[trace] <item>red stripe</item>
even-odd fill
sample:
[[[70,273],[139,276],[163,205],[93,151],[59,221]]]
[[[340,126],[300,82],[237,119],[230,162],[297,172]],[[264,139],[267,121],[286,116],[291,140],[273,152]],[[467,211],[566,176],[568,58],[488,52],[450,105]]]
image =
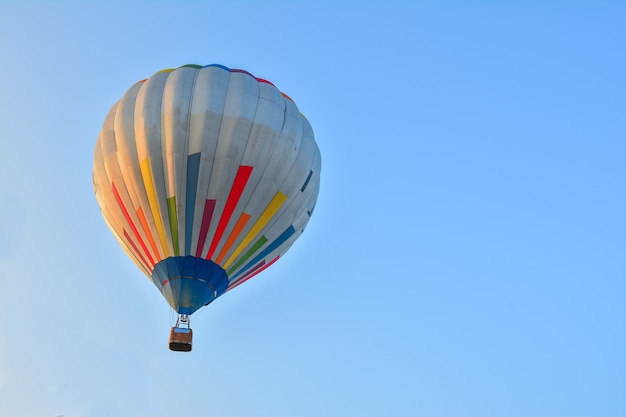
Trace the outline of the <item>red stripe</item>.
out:
[[[220,240],[227,226],[246,185],[249,178],[252,172],[253,168],[252,166],[240,166],[237,173],[221,217],[219,222],[206,258],[207,260],[211,259]]]
[[[245,70],[241,69],[231,69],[230,72],[233,73],[243,73],[248,75],[254,78],[254,76],[249,72]]]
[[[230,72],[233,73],[243,73],[248,75],[254,78],[259,82],[262,83],[266,83],[276,87],[273,83],[265,79],[256,77],[248,71],[240,69],[230,69]]]
[[[280,256],[278,256],[265,265],[264,261],[259,264],[254,268],[245,274],[244,274],[242,278],[233,285],[228,287],[227,292],[235,288],[255,276],[269,267],[278,260]]]
[[[129,242],[133,249],[135,254],[141,259],[141,261],[146,269],[149,270],[148,264],[135,244],[130,236],[124,228],[124,235],[127,241]]]
[[[207,199],[205,203],[200,232],[199,239],[196,252],[196,257],[201,257],[203,249],[205,243],[208,230],[213,214],[215,206],[216,200],[209,200]]]
[[[251,269],[244,273],[242,276],[238,277],[238,281],[244,280],[245,281],[248,276],[256,271],[265,265],[265,260],[263,260]]]
[[[141,238],[139,233],[123,203],[114,182],[112,184],[112,189],[116,199],[121,209],[135,236],[139,242],[145,253],[150,261],[152,268],[154,268],[155,263],[147,248],[147,247]],[[133,243],[133,246],[139,255],[139,252]]]
[[[230,72],[233,73],[243,73],[248,75],[256,79],[258,82],[265,83],[269,84],[275,87],[275,85],[271,82],[265,79],[256,77],[254,75],[247,71],[242,69],[230,69]]]
[[[256,78],[257,81],[261,83],[266,83],[271,85],[275,87],[277,87],[274,84],[267,80],[260,78]]]

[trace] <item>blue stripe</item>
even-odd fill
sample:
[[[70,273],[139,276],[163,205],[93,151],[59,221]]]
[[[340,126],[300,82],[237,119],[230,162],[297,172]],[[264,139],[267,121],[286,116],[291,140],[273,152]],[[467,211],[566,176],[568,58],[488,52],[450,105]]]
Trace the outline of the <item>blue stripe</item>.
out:
[[[226,67],[226,66],[218,64],[211,64],[203,67],[203,68],[212,67],[217,67],[225,70],[230,71],[230,68]]]
[[[307,186],[312,176],[313,172],[311,169],[300,191],[303,192]]]
[[[270,253],[281,245],[291,237],[295,232],[294,226],[291,226],[287,229],[274,241],[252,260],[243,268],[237,273],[230,277],[231,282],[236,278],[247,271],[263,259]]]
[[[185,224],[185,248],[184,252],[186,256],[191,254],[191,241],[193,232],[193,228],[195,211],[195,205],[197,190],[199,168],[201,153],[196,153],[188,156],[187,165],[187,178],[186,201]]]

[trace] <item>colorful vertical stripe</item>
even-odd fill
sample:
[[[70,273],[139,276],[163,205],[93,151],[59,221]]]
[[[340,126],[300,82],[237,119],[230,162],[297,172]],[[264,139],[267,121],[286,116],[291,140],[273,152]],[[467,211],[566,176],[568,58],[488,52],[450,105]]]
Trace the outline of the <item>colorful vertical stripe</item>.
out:
[[[285,202],[287,198],[287,196],[279,191],[270,202],[261,215],[255,224],[229,259],[225,262],[224,267],[228,268],[233,261],[260,232]]]
[[[116,200],[123,213],[125,218],[127,222],[130,226],[132,230],[135,237],[141,246],[144,253],[150,261],[150,266],[154,266],[155,263],[146,246],[136,226],[130,216],[122,200],[115,184],[116,183],[112,183],[112,189]],[[130,242],[135,248],[137,255],[143,258],[142,254],[136,247],[130,238]],[[128,234],[124,235],[129,238]]]
[[[217,258],[216,263],[221,264],[224,257],[231,247],[251,217],[248,213],[242,213],[234,228],[225,244]]]
[[[194,222],[196,201],[198,182],[198,178],[201,154],[199,152],[188,156],[187,161],[186,190],[185,219],[185,254],[190,255],[191,250]]]
[[[174,256],[179,256],[180,254],[179,242],[178,225],[176,205],[176,197],[174,196],[167,199],[168,218],[169,218],[171,236],[171,240],[173,247],[174,252]]]
[[[248,257],[245,257],[241,260],[227,272],[229,276],[233,279],[240,275],[244,273],[255,264],[267,256],[281,245],[286,242],[289,238],[295,234],[295,228],[292,226],[290,226],[277,238],[261,252],[245,266],[236,274],[232,276],[231,275],[238,267],[239,265],[247,260]]]
[[[228,288],[229,291],[233,289],[247,281],[258,274],[266,269],[276,262],[280,257],[278,256],[273,259],[267,263],[263,261],[253,268],[246,273],[238,279],[232,281]]]
[[[205,203],[201,225],[198,244],[195,256],[197,257],[201,257],[206,239],[207,239],[208,230],[210,225],[216,204],[216,200],[212,199],[210,200],[206,200]]]
[[[212,259],[215,250],[227,226],[249,178],[252,172],[253,168],[252,166],[240,166],[238,170],[232,187],[225,205],[224,211],[220,219],[210,247],[206,259]]]
[[[163,222],[160,213],[157,200],[156,193],[150,167],[150,160],[147,158],[140,162],[140,166],[141,172],[151,211],[157,229],[163,253],[166,258],[170,256],[169,249],[167,244]]]

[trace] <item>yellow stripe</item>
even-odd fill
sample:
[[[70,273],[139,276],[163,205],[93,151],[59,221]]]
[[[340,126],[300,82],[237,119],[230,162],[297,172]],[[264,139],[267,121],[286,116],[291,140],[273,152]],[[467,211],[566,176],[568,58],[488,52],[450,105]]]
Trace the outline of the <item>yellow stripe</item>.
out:
[[[280,192],[278,192],[271,201],[252,228],[231,256],[222,267],[226,270],[229,266],[254,238],[258,235],[263,228],[276,213],[287,199],[286,195]]]
[[[145,158],[140,164],[140,168],[142,175],[146,192],[148,197],[150,207],[155,223],[164,254],[164,258],[169,257],[169,253],[168,246],[166,241],[164,227],[158,207],[157,199],[151,172],[149,158]]]

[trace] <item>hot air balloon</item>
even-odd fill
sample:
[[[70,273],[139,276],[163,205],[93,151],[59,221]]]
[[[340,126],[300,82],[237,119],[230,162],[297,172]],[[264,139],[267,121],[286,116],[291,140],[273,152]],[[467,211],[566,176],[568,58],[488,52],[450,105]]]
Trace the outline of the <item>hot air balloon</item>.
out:
[[[263,271],[277,261],[303,232],[315,207],[320,185],[321,156],[310,125],[292,100],[268,81],[255,77],[248,72],[219,65],[187,65],[177,68],[160,71],[132,86],[110,110],[104,122],[95,147],[93,178],[94,191],[106,223],[125,252],[158,289],[178,316],[177,324],[170,331],[170,350],[190,351],[192,346],[191,315],[202,307]]]

